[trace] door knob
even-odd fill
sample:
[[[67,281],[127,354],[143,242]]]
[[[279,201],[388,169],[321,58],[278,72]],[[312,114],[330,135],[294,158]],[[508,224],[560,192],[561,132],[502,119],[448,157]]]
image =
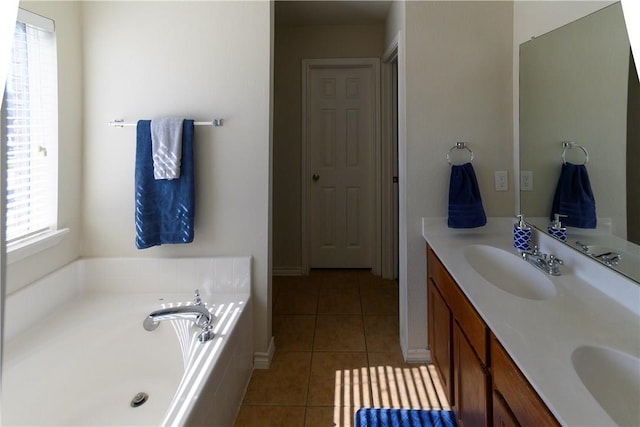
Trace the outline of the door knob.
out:
[[[313,181],[318,181],[320,177],[319,174],[315,173],[312,176]]]

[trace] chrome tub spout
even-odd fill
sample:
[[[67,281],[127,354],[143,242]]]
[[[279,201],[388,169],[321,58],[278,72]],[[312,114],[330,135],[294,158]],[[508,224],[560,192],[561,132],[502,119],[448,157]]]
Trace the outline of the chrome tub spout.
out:
[[[194,325],[203,329],[198,336],[200,342],[204,342],[212,339],[214,335],[212,331],[213,316],[207,308],[201,302],[197,289],[193,305],[178,306],[165,308],[153,311],[144,319],[143,324],[144,329],[148,331],[152,331],[156,329],[162,320],[181,319],[194,319]]]

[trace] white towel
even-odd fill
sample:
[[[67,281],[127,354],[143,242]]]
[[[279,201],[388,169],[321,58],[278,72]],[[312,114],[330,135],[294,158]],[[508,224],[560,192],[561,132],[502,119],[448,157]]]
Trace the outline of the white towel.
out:
[[[182,154],[182,142],[183,118],[177,118],[169,117],[165,118],[155,119],[151,121],[151,133],[152,155],[155,179],[176,179],[180,177],[180,169]]]

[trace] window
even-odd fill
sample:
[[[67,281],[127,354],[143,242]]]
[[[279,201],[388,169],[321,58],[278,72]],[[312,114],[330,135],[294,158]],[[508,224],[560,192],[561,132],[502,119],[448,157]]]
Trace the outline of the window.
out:
[[[20,9],[14,35],[12,58],[7,78],[2,115],[2,138],[6,151],[6,239],[9,253],[15,247],[55,231],[57,226],[57,134],[57,66],[54,24],[51,20]]]

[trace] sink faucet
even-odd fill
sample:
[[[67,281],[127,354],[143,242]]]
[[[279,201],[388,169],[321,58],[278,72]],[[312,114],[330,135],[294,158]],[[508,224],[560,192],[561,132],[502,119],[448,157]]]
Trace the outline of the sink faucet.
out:
[[[532,251],[522,251],[521,255],[523,259],[539,269],[550,275],[559,276],[560,272],[559,266],[565,264],[562,260],[551,254],[546,254],[540,251],[536,245]]]
[[[575,243],[583,252],[588,253],[589,251],[589,246],[579,241],[576,241]]]
[[[597,255],[590,255],[593,257],[599,260],[603,263],[608,266],[614,266],[618,265],[619,261],[621,260],[621,256],[619,253],[615,252],[607,252]]]
[[[199,341],[203,343],[213,338],[214,334],[212,330],[213,315],[209,311],[204,305],[201,300],[198,290],[196,290],[194,299],[191,305],[164,308],[151,312],[143,322],[144,329],[148,331],[153,331],[159,326],[160,321],[181,318],[185,318],[190,319],[195,317],[194,324],[202,329],[198,336]]]
[[[607,251],[600,254],[595,254],[590,251],[590,247],[584,244],[579,241],[576,241],[576,245],[581,248],[583,252],[592,257],[600,261],[608,266],[616,266],[622,260],[621,254],[611,251]]]

